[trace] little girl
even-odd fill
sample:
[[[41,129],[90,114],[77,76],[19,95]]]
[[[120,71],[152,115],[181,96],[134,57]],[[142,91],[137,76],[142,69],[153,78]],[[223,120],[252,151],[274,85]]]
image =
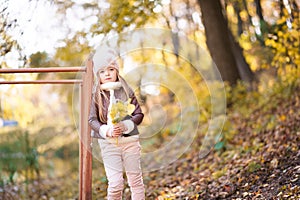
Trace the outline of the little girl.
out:
[[[138,131],[136,126],[142,122],[144,116],[133,91],[119,73],[119,64],[114,60],[117,56],[113,50],[108,50],[105,55],[97,53],[93,56],[94,70],[97,82],[92,98],[89,117],[89,123],[95,135],[98,139],[108,182],[107,197],[108,200],[121,200],[124,185],[123,172],[123,167],[124,167],[130,188],[132,200],[145,200],[145,193],[140,162],[141,154],[141,147],[139,141]],[[113,124],[109,113],[112,103],[116,102],[116,100],[127,101],[129,97],[131,100],[131,104],[135,104],[135,108],[132,114],[122,121],[116,124]]]

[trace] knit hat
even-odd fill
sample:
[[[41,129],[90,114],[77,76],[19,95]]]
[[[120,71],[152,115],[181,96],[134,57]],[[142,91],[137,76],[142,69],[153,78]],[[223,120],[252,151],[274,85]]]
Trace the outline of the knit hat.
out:
[[[119,65],[117,61],[118,56],[117,52],[113,49],[108,47],[107,48],[101,47],[96,50],[96,52],[93,57],[94,69],[93,68],[95,76],[99,70],[102,70],[109,66],[115,68],[118,72],[119,70]]]

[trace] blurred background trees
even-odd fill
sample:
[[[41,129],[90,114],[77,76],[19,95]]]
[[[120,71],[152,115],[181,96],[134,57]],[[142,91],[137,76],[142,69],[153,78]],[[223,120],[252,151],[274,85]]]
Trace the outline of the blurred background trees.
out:
[[[0,52],[1,60],[0,58],[1,67],[8,67],[4,59],[5,55],[9,53],[14,51],[18,53],[18,55],[17,59],[20,60],[24,61],[23,65],[20,65],[20,67],[25,65],[25,64],[27,60],[26,56],[22,53],[22,48],[16,38],[13,38],[9,33],[9,31],[11,31],[15,29],[18,24],[17,20],[13,18],[10,18],[9,13],[6,11],[7,9],[5,2],[2,2],[0,13]]]
[[[177,33],[183,33],[199,42],[203,42],[203,35],[205,35],[207,46],[224,80],[234,84],[239,79],[250,82],[254,80],[254,72],[270,67],[281,68],[287,60],[290,65],[297,66],[299,58],[297,49],[299,41],[298,37],[299,23],[299,3],[295,0],[279,0],[275,1],[263,0],[253,0],[249,1],[237,0],[209,1],[179,0],[170,1],[166,0],[138,1],[93,1],[79,2],[70,0],[64,1],[52,0],[52,5],[57,7],[58,14],[67,15],[73,12],[81,12],[78,19],[90,25],[85,30],[74,32],[72,28],[75,24],[65,24],[64,28],[68,30],[67,38],[61,41],[61,48],[57,48],[56,55],[51,58],[57,65],[80,65],[84,59],[82,56],[76,56],[74,51],[86,54],[82,47],[89,51],[92,46],[87,40],[97,37],[131,30],[142,27],[166,27]],[[10,52],[13,45],[21,54],[22,50],[16,39],[11,37],[7,31],[19,24],[7,11],[8,1],[4,1],[2,7],[1,35],[3,43],[1,52],[2,56]],[[174,52],[176,52],[176,41],[174,41]],[[67,52],[60,52],[63,48]],[[69,56],[73,53],[75,57]]]
[[[203,78],[199,75],[194,67],[179,55],[182,43],[180,36],[184,36],[209,52],[219,71],[224,81],[233,87],[226,88],[228,107],[234,103],[248,101],[249,88],[259,92],[267,90],[278,83],[291,87],[295,87],[295,79],[299,79],[300,53],[300,27],[299,12],[300,2],[296,0],[149,0],[134,0],[122,1],[114,0],[88,1],[66,0],[29,0],[27,4],[37,5],[44,4],[55,8],[57,18],[61,20],[57,27],[63,37],[53,47],[53,52],[42,51],[28,52],[22,38],[27,29],[20,29],[21,21],[10,11],[10,0],[5,0],[0,3],[0,56],[1,68],[42,67],[65,66],[83,66],[85,60],[104,38],[120,33],[146,27],[162,28],[171,30],[174,34],[172,38],[173,52],[151,49],[141,49],[136,52],[129,53],[130,63],[138,66],[153,62],[179,72],[186,79],[193,89],[201,107],[201,115],[198,120],[204,124],[210,120],[211,108],[210,94]],[[20,122],[16,129],[1,128],[1,150],[13,154],[23,151],[24,155],[21,160],[4,161],[0,167],[0,179],[9,181],[29,179],[25,172],[31,167],[35,170],[37,176],[47,176],[39,170],[38,157],[41,165],[47,168],[48,176],[53,176],[54,167],[49,158],[55,157],[59,160],[55,165],[65,165],[59,163],[70,155],[72,159],[71,170],[77,171],[76,160],[77,150],[76,127],[73,117],[77,91],[73,86],[20,86],[15,85],[1,86],[0,97],[0,118],[15,119]],[[158,134],[158,138],[145,144],[149,147],[157,145],[157,141],[164,142],[170,136],[176,133],[177,114],[181,111],[178,105],[179,101],[176,95],[183,96],[186,102],[190,96],[186,96],[180,82],[175,82],[173,91],[163,87],[156,87],[153,94],[144,94],[140,91],[140,99],[146,114],[151,115],[151,106],[158,104],[163,105],[159,110],[168,113],[167,126]],[[28,79],[70,79],[79,75],[60,73],[61,74],[4,75],[0,73],[0,78],[13,80]],[[148,72],[146,69],[133,77],[135,86],[140,88],[144,79],[150,78],[155,71]],[[198,53],[190,52],[188,60],[192,60],[194,55],[201,55],[201,49],[190,48],[190,51],[199,51]],[[12,139],[14,132],[17,136],[14,141],[10,141],[12,145],[20,148],[9,148],[7,142]],[[19,138],[27,138],[24,143],[18,143]],[[150,123],[151,119],[147,116],[144,123]],[[155,74],[161,78],[163,74]],[[281,88],[276,91],[286,91]],[[213,73],[209,78],[214,79]],[[5,178],[5,171],[9,178]],[[213,63],[204,63],[208,66]],[[20,162],[27,163],[23,166]]]

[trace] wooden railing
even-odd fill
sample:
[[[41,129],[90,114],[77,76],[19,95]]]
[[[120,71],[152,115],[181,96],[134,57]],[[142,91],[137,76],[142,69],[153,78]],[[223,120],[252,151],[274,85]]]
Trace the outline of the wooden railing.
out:
[[[80,156],[79,165],[79,200],[92,200],[92,153],[90,143],[91,145],[91,138],[90,134],[91,130],[90,126],[88,124],[88,119],[89,109],[91,102],[92,89],[93,81],[93,62],[90,60],[88,60],[85,67],[58,67],[36,68],[5,69],[0,69],[0,74],[30,73],[45,73],[74,72],[78,72],[82,73],[82,79],[53,80],[33,80],[11,81],[1,80],[0,85],[3,84],[80,84],[80,120],[79,125],[80,129],[79,144],[79,158]]]

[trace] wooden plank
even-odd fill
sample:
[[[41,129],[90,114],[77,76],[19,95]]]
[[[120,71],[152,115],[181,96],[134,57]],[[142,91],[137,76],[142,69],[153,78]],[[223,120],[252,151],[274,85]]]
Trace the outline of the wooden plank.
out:
[[[82,80],[72,79],[69,79],[65,80],[40,80],[24,81],[0,81],[0,85],[3,84],[81,84],[82,82]]]
[[[80,159],[79,170],[80,168],[79,177],[80,178],[79,185],[79,200],[92,200],[92,150],[90,145],[91,143],[91,129],[88,123],[89,108],[90,108],[92,92],[93,80],[93,63],[91,59],[86,62],[86,73],[83,74],[82,79],[83,77],[83,82],[81,86],[81,99],[80,130]]]
[[[45,67],[43,68],[20,68],[14,69],[2,68],[0,69],[0,73],[43,73],[60,72],[84,72],[86,71],[86,67]]]

